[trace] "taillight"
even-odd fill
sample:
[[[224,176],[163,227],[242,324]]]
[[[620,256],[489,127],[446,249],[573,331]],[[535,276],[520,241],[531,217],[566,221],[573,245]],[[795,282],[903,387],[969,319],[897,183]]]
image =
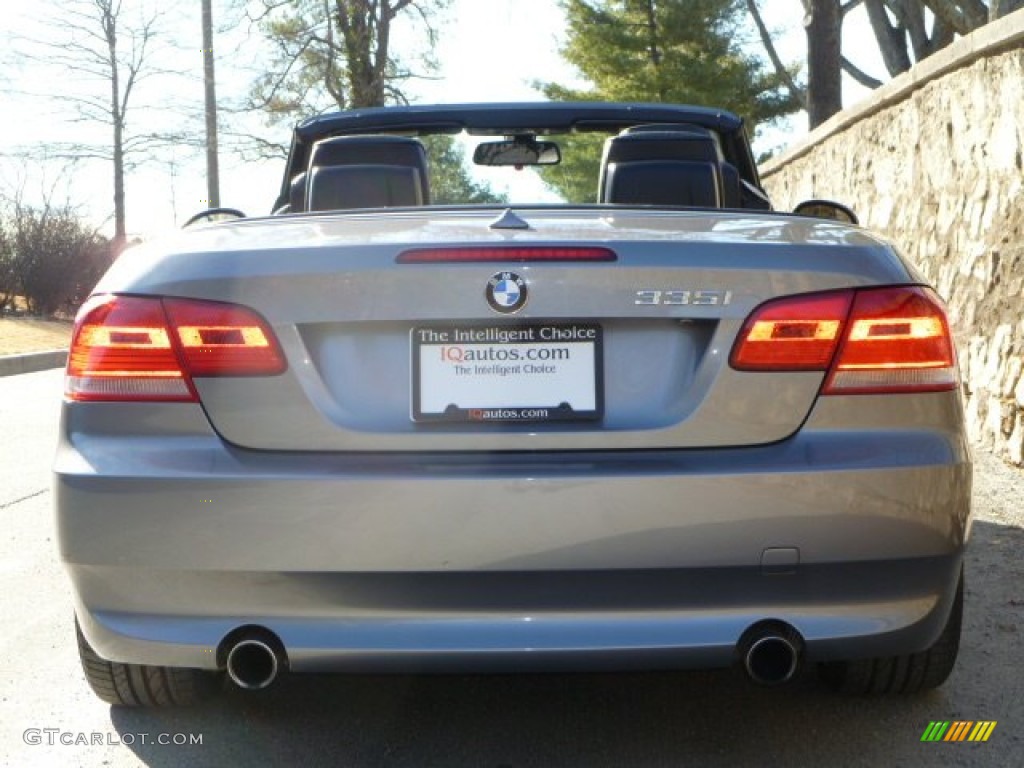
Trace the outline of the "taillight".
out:
[[[826,370],[833,358],[853,295],[851,291],[793,297],[771,301],[761,306],[744,324],[733,350],[730,361],[734,369],[751,371],[803,371]]]
[[[186,368],[191,375],[197,377],[263,375],[275,375],[285,371],[285,361],[272,332],[264,320],[253,311],[238,305],[182,299],[164,299],[163,303],[178,343]]]
[[[746,320],[729,359],[733,368],[748,371],[829,371],[821,394],[851,394],[940,391],[955,389],[958,377],[951,337],[942,303],[930,289],[918,287],[889,287],[841,291],[784,298],[764,303]]]
[[[951,390],[957,388],[958,378],[954,349],[945,313],[940,300],[930,289],[905,287],[857,291],[850,315],[847,333],[822,394],[842,394],[888,392],[919,392]]]
[[[617,260],[617,254],[609,248],[600,247],[552,246],[504,246],[416,248],[403,251],[397,258],[397,262],[403,264],[428,263],[536,262],[608,262]]]
[[[189,401],[197,398],[181,366],[161,303],[158,299],[108,296],[97,296],[89,299],[81,308],[76,320],[65,380],[65,393],[72,400],[144,400]]]
[[[109,295],[92,297],[82,307],[76,320],[65,380],[65,392],[68,398],[81,401],[197,401],[197,397],[191,381],[192,377],[217,376],[272,375],[285,370],[285,362],[272,331],[263,319],[253,311],[236,305],[191,300]]]

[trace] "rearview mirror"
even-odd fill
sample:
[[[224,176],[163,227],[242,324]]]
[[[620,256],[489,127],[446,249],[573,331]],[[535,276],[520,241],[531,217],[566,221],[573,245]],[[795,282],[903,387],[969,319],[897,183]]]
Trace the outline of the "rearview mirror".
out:
[[[858,225],[859,219],[851,208],[831,200],[811,199],[800,203],[794,209],[794,213],[798,215],[837,221],[843,223]]]
[[[538,141],[531,137],[518,137],[514,139],[485,142],[478,145],[473,153],[473,162],[478,165],[489,166],[512,166],[555,165],[561,161],[560,149],[556,143],[547,141]]]

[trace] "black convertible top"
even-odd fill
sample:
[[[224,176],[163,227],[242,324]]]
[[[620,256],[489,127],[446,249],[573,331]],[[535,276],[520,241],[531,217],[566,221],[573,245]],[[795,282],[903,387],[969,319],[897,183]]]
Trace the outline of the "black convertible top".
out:
[[[287,202],[291,179],[306,170],[311,145],[327,137],[352,134],[389,133],[412,135],[468,133],[472,135],[559,134],[589,131],[615,133],[631,126],[656,123],[696,125],[714,131],[721,137],[723,150],[742,178],[755,187],[760,189],[760,182],[741,118],[725,110],[689,105],[651,103],[568,102],[509,102],[492,103],[397,106],[359,109],[328,113],[305,120],[296,127],[276,208]]]
[[[566,133],[589,130],[616,131],[641,123],[689,123],[726,133],[738,130],[742,124],[740,118],[727,111],[702,107],[670,104],[582,102],[514,102],[508,103],[433,105],[370,108],[324,114],[304,121],[296,129],[296,135],[308,143],[324,137],[349,133],[410,131],[432,133],[457,133],[463,130],[475,135],[507,135],[523,132],[543,134]]]

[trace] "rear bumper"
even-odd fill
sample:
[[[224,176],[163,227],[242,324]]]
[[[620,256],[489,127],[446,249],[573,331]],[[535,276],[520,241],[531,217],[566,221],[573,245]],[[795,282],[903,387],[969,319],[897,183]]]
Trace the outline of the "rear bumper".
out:
[[[920,651],[935,641],[950,611],[969,525],[970,461],[961,438],[950,432],[890,429],[885,433],[806,429],[785,442],[756,448],[684,451],[474,454],[327,455],[238,451],[213,435],[198,406],[149,407],[149,417],[101,432],[76,430],[67,415],[56,462],[55,493],[61,555],[71,575],[84,634],[100,655],[115,661],[218,668],[218,646],[226,635],[244,625],[263,626],[280,636],[292,670],[465,669],[710,666],[731,664],[736,641],[751,624],[766,619],[784,620],[802,633],[811,661]]]
[[[102,657],[117,661],[215,669],[224,665],[224,638],[243,627],[269,628],[281,641],[292,672],[509,671],[713,667],[732,665],[740,637],[750,626],[768,619],[787,622],[803,635],[808,661],[820,661],[916,652],[934,643],[948,616],[960,568],[959,553],[947,557],[805,568],[787,576],[766,576],[757,569],[721,569],[511,574],[432,574],[341,576],[245,573],[206,575],[71,568],[78,590],[78,613],[86,636]],[[130,582],[137,596],[153,596],[161,611],[126,603],[118,610],[90,607],[87,600]],[[168,592],[204,594],[200,613],[195,602],[168,600]]]

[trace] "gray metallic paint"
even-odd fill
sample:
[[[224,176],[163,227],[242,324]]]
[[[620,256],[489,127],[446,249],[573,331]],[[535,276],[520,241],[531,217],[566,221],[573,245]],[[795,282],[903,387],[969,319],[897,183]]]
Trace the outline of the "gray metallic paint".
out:
[[[293,669],[431,669],[718,665],[732,662],[735,642],[750,624],[768,618],[790,622],[804,637],[812,660],[920,651],[934,641],[948,616],[970,523],[970,462],[958,393],[817,397],[821,373],[749,374],[731,370],[725,361],[743,318],[762,300],[793,293],[920,280],[886,244],[857,229],[804,219],[588,209],[579,211],[526,210],[532,230],[496,233],[486,228],[494,212],[406,212],[248,220],[184,234],[164,252],[145,246],[123,256],[96,290],[228,300],[250,305],[270,319],[290,362],[282,377],[197,381],[202,404],[65,403],[54,473],[58,536],[85,635],[102,657],[117,661],[215,668],[217,643],[241,625],[262,624],[282,637]],[[424,320],[481,320],[483,283],[497,265],[394,266],[397,244],[596,242],[612,244],[621,258],[613,265],[522,265],[535,289],[524,318],[598,318],[606,328],[607,427],[532,425],[487,432],[463,427],[424,430],[408,422],[408,328]],[[734,302],[724,307],[640,307],[631,302],[636,289],[666,287],[734,291]],[[768,548],[795,548],[800,562],[786,575],[760,566]],[[632,379],[631,344],[660,350],[661,362]],[[353,359],[374,367],[379,387],[360,382],[346,371]]]

